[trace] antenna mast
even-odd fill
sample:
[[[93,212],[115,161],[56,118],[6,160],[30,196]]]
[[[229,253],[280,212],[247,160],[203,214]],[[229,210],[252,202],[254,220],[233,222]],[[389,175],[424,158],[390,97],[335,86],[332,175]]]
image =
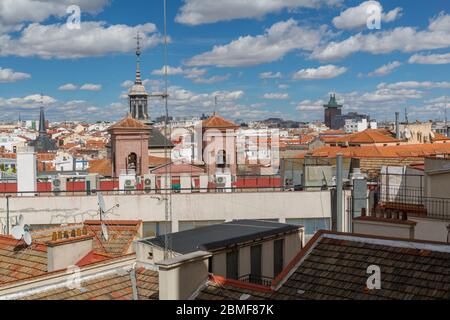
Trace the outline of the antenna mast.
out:
[[[163,97],[165,101],[165,117],[164,132],[166,139],[165,138],[164,155],[167,162],[168,156],[168,144],[170,136],[168,125],[169,120],[168,103],[168,57],[167,24],[167,11],[166,0],[164,0],[164,77],[165,87]],[[168,189],[168,179],[170,179],[170,189],[172,184],[171,175],[171,156],[165,168],[165,198],[165,214],[166,224],[164,256],[165,260],[169,258],[169,251],[171,247],[169,243],[169,239],[167,229],[167,225],[171,223],[172,217],[172,207],[171,190]]]

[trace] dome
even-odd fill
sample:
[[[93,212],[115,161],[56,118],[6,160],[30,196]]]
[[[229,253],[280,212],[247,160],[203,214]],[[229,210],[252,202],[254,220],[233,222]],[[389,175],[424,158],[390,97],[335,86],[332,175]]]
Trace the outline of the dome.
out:
[[[148,95],[147,91],[146,90],[144,85],[140,84],[134,84],[130,89],[129,94],[132,95]]]

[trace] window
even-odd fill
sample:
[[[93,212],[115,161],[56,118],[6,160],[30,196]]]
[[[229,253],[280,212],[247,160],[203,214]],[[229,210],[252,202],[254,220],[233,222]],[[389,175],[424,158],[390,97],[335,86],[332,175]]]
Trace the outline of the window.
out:
[[[286,219],[286,223],[289,224],[297,225],[301,225],[305,227],[305,235],[311,235],[315,234],[318,230],[324,229],[325,230],[329,230],[331,225],[330,220],[330,218],[300,218],[298,219]]]
[[[262,273],[261,271],[262,257],[262,245],[255,245],[257,246],[252,246],[250,251],[251,255],[251,276],[257,278],[261,277]]]
[[[144,238],[149,237],[153,237],[166,234],[171,232],[171,223],[169,222],[144,222],[143,225],[143,236]]]
[[[274,242],[274,278],[280,274],[282,272],[284,264],[284,239],[280,239],[275,241]]]
[[[237,280],[239,275],[238,270],[238,255],[239,251],[238,250],[235,250],[228,252],[226,258],[226,273],[227,279],[233,279]]]

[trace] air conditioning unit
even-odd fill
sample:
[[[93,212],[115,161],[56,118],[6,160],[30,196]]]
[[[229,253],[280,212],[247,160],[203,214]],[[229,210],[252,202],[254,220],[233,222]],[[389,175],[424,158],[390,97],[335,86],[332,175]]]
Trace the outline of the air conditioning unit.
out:
[[[232,182],[231,175],[225,174],[216,174],[215,180],[217,192],[231,192],[231,184]]]
[[[126,179],[124,183],[124,189],[127,190],[135,190],[136,186],[136,181],[131,179]]]
[[[156,183],[155,179],[155,175],[145,174],[143,178],[143,188],[145,192],[146,193],[150,193],[153,189],[154,191]]]
[[[51,179],[51,185],[52,191],[55,196],[60,195],[62,191],[63,192],[66,191],[66,178],[58,177]]]

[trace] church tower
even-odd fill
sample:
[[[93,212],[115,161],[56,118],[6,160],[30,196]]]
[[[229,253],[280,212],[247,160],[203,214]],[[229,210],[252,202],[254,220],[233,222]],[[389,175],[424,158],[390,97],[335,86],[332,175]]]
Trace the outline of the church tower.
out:
[[[145,123],[149,123],[148,108],[148,94],[143,84],[141,79],[140,64],[140,59],[141,51],[140,42],[141,38],[138,32],[136,39],[137,41],[136,58],[137,56],[136,76],[134,85],[130,88],[129,95],[129,112],[133,118],[141,121]]]

